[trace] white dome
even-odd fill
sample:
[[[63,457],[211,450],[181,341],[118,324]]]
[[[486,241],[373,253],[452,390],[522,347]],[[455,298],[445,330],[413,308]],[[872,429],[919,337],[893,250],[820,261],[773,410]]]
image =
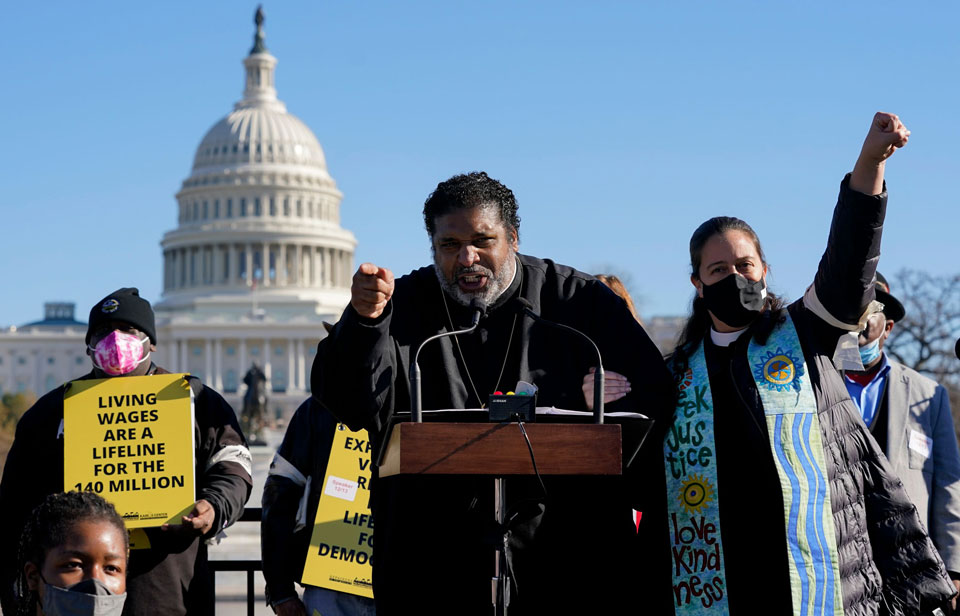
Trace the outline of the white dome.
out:
[[[192,169],[196,171],[204,167],[220,167],[234,164],[255,163],[273,163],[302,165],[319,168],[326,171],[326,161],[321,147],[315,135],[300,119],[293,115],[270,106],[241,106],[215,124],[205,135],[197,149]]]
[[[314,316],[337,314],[348,301],[356,239],[339,225],[342,194],[327,169],[324,153],[314,133],[277,98],[274,78],[277,61],[265,48],[262,11],[257,10],[255,45],[243,62],[246,75],[243,97],[229,114],[207,131],[195,153],[192,170],[177,193],[178,227],[166,233],[161,243],[164,251],[164,299],[158,307],[176,311],[196,311],[216,304],[221,310],[248,311],[255,288],[255,301],[282,311],[296,306]]]

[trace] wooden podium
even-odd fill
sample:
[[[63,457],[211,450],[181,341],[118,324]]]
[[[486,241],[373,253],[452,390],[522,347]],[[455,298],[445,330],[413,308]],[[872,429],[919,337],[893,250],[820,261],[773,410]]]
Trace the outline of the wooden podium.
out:
[[[397,422],[392,425],[378,469],[380,478],[402,475],[467,475],[492,477],[494,485],[494,516],[504,535],[496,549],[491,580],[491,605],[496,616],[506,616],[510,600],[510,585],[506,556],[506,479],[512,476],[534,475],[597,476],[622,474],[623,459],[621,424],[533,423],[522,424],[530,443],[529,447],[518,423]]]
[[[534,467],[524,437],[516,423],[421,423],[404,422],[395,424],[388,438],[379,471],[379,476],[438,474],[484,475],[494,477],[534,474]],[[614,424],[528,423],[524,425],[536,457],[537,467],[541,475],[619,475],[622,471],[622,452],[621,425]]]

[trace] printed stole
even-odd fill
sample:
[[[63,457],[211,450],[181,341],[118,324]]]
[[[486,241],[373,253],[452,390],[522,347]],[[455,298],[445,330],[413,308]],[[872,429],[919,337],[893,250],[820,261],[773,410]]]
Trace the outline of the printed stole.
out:
[[[780,480],[783,497],[793,614],[797,616],[843,615],[838,559],[827,472],[816,402],[805,366],[803,354],[794,324],[788,314],[786,322],[773,331],[764,347],[751,340],[747,355],[763,407],[771,448]],[[680,615],[729,614],[720,527],[720,489],[717,479],[714,428],[715,415],[702,343],[689,360],[689,367],[678,383],[679,397],[673,425],[664,446],[675,614]],[[745,550],[750,546],[733,546]]]

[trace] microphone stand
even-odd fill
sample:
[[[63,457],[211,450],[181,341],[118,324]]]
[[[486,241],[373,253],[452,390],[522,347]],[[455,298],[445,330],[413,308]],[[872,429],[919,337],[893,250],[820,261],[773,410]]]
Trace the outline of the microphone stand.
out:
[[[478,299],[474,299],[469,306],[473,311],[472,323],[468,328],[437,334],[428,338],[421,343],[414,355],[409,371],[411,419],[416,423],[422,423],[421,371],[418,362],[419,354],[426,344],[434,340],[445,337],[469,333],[475,330],[481,318],[486,311],[486,303]]]
[[[594,377],[594,424],[604,424],[604,384],[605,380],[601,354],[595,343],[587,335],[572,327],[545,319],[532,310],[532,304],[523,297],[516,300],[520,304],[522,312],[536,321],[555,328],[573,333],[588,342],[594,351],[597,361]]]

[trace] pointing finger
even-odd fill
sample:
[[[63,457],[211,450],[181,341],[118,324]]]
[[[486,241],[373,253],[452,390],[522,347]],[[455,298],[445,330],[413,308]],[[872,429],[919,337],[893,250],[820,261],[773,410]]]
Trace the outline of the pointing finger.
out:
[[[371,276],[376,275],[380,268],[374,264],[367,262],[360,264],[358,269],[358,273],[367,276]]]

